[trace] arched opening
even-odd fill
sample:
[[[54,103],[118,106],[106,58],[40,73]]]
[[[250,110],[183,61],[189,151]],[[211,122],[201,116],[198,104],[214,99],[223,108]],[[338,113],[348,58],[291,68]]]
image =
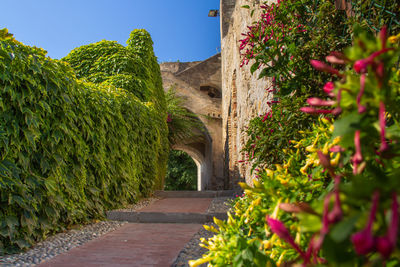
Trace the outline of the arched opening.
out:
[[[189,155],[185,152],[181,150],[171,150],[170,153],[167,166],[167,170],[164,188],[164,190],[169,191],[177,191],[184,190],[186,191],[197,190],[198,184],[197,182],[198,178],[198,169],[201,167],[200,164]]]
[[[222,96],[221,90],[216,87],[216,86],[208,84],[205,84],[200,86],[200,91],[206,93],[211,98],[221,98]]]
[[[200,191],[206,190],[209,186],[210,179],[212,174],[212,162],[210,157],[205,157],[204,152],[208,155],[207,151],[202,151],[204,146],[204,144],[196,143],[190,143],[192,144],[179,145],[175,145],[171,148],[174,150],[184,151],[186,153],[192,158],[197,167],[197,190]]]

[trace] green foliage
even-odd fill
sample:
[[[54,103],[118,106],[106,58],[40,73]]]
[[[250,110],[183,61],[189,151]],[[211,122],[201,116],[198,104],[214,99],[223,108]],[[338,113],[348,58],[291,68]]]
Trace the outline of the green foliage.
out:
[[[398,34],[400,30],[400,21],[399,17],[400,7],[399,3],[397,1],[377,0],[351,0],[352,11],[352,15],[349,19],[349,24],[359,23],[364,28],[375,34],[379,32],[381,28],[385,25],[388,27],[389,34],[392,35]]]
[[[212,266],[288,266],[299,264],[309,266],[398,266],[400,249],[398,236],[399,224],[399,154],[400,135],[399,118],[399,75],[398,64],[400,35],[393,31],[397,26],[392,25],[392,34],[398,34],[389,38],[392,45],[387,42],[385,31],[381,32],[377,38],[358,26],[353,29],[345,27],[351,20],[345,21],[344,11],[335,11],[330,1],[289,1],[280,1],[271,8],[266,5],[263,20],[275,21],[269,25],[257,22],[249,28],[246,39],[242,40],[242,50],[247,48],[245,62],[254,58],[253,73],[261,67],[261,76],[276,77],[275,84],[281,97],[280,102],[272,106],[272,116],[252,119],[247,132],[250,138],[246,148],[256,175],[252,186],[241,184],[246,194],[236,199],[227,221],[214,220],[220,229],[205,227],[217,233],[214,237],[202,240],[202,245],[208,249],[201,259],[189,262],[192,267],[208,262]],[[303,112],[328,114],[316,121],[310,116],[299,113],[297,100],[281,96],[295,90],[302,95],[314,92],[321,96],[322,88],[326,77],[332,80],[332,73],[335,77],[324,89],[331,99],[308,98],[307,102],[312,107],[302,107]],[[321,75],[307,65],[310,59],[326,57],[332,49],[338,51],[353,35],[357,36],[344,54],[337,52],[326,58],[336,69],[325,63],[313,61],[314,67],[325,73]],[[398,17],[398,9],[377,18],[357,15],[363,25],[378,25],[390,17]],[[306,31],[290,32],[288,24],[300,21]],[[397,5],[390,1],[372,1],[361,1],[372,5],[388,3],[391,9]],[[263,42],[263,38],[271,34],[273,29],[275,37]],[[296,119],[288,120],[287,129],[283,127],[288,115]],[[287,107],[289,101],[293,101],[293,109]],[[280,109],[285,117],[279,118]],[[337,23],[332,23],[331,19],[338,19]],[[307,122],[308,118],[315,123]],[[376,14],[376,9],[370,12]]]
[[[304,93],[319,93],[318,87],[328,76],[315,70],[309,65],[310,59],[321,59],[326,56],[326,51],[340,50],[350,43],[349,37],[345,34],[347,27],[345,14],[337,12],[331,0],[284,0],[270,5],[264,4],[262,8],[262,16],[250,26],[245,38],[241,40],[240,48],[243,58],[243,64],[252,63],[251,69],[252,73],[260,69],[259,77],[274,77],[275,91],[285,95],[295,90]]]
[[[59,231],[72,224],[88,222],[95,218],[102,218],[105,211],[135,201],[138,197],[147,195],[155,188],[160,188],[163,181],[168,150],[166,112],[152,103],[142,103],[131,91],[111,86],[123,75],[132,77],[143,84],[143,95],[153,99],[160,96],[159,103],[164,103],[162,87],[158,88],[151,87],[161,80],[157,73],[147,76],[134,75],[135,71],[144,69],[147,73],[156,58],[145,59],[139,55],[131,57],[131,53],[115,43],[104,41],[74,52],[83,57],[103,54],[100,61],[88,58],[74,61],[69,57],[79,77],[86,78],[85,82],[77,80],[73,69],[63,62],[48,58],[44,50],[23,45],[12,38],[5,29],[0,32],[0,220],[0,250],[7,253],[26,248],[55,231]],[[107,78],[97,81],[94,66],[99,68],[98,75]],[[95,54],[83,53],[85,49],[93,49]],[[135,66],[136,60],[142,61]]]
[[[149,96],[144,94],[148,94],[145,82],[149,79],[149,74],[141,59],[130,50],[114,41],[108,41],[104,40],[96,43],[82,46],[74,49],[68,55],[62,59],[70,64],[74,69],[78,78],[83,79],[89,82],[98,83],[104,83],[107,85],[113,85],[117,87],[122,88],[135,94],[140,99],[144,101],[148,100]]]
[[[136,29],[131,32],[129,39],[127,41],[127,48],[140,58],[143,64],[147,66],[148,73],[149,77],[149,83],[148,88],[151,93],[150,100],[155,104],[155,108],[161,111],[165,111],[166,107],[166,104],[162,82],[160,67],[154,54],[153,47],[153,43],[150,34],[146,30],[142,29]]]
[[[306,96],[300,96],[296,95],[290,95],[280,98],[279,103],[272,104],[271,110],[263,117],[256,117],[251,120],[246,131],[249,138],[244,149],[249,158],[252,163],[253,169],[257,168],[270,167],[274,164],[281,164],[286,157],[286,151],[290,146],[290,140],[295,140],[301,137],[301,132],[310,128],[313,120],[307,115],[298,111],[304,104]]]
[[[258,179],[253,180],[254,185],[251,187],[243,183],[240,184],[246,193],[242,196],[237,198],[233,204],[233,211],[226,222],[216,221],[219,228],[215,236],[207,240],[201,240],[209,250],[202,259],[207,258],[212,266],[239,266],[244,259],[243,251],[248,250],[245,255],[256,255],[265,262],[270,262],[271,266],[277,265],[294,260],[298,257],[295,251],[279,239],[277,235],[271,233],[265,220],[267,215],[282,220],[286,225],[290,225],[290,232],[296,233],[296,242],[305,245],[309,240],[310,236],[299,232],[300,225],[297,219],[292,217],[280,209],[280,205],[285,202],[297,203],[309,202],[314,199],[319,199],[329,185],[326,173],[323,173],[322,168],[318,168],[316,150],[329,141],[332,134],[332,124],[327,120],[320,120],[308,130],[302,133],[296,145],[285,150],[285,158],[282,164],[278,164],[258,171]],[[252,262],[245,266],[265,266],[265,265]],[[319,227],[320,223],[317,219],[315,227]],[[333,147],[334,143],[330,142],[329,147]],[[191,266],[196,266],[195,261]]]
[[[172,150],[170,153],[168,161],[167,170],[165,181],[165,185],[164,190],[196,190],[197,186],[197,167],[195,163],[191,157],[186,153],[182,151]]]
[[[166,103],[164,91],[162,85],[162,81],[160,69],[153,51],[153,43],[149,34],[146,30],[140,29],[132,31],[125,47],[114,41],[100,41],[100,42],[79,47],[71,51],[63,60],[69,63],[77,73],[77,77],[84,80],[105,86],[113,86],[124,89],[132,93],[143,101],[149,102],[153,105],[158,115],[155,119],[156,126],[154,130],[158,132],[157,136],[160,147],[157,151],[157,156],[150,161],[156,161],[156,188],[162,188],[166,170],[166,165],[169,146],[168,147],[166,116]]]
[[[184,107],[184,103],[185,99],[181,97],[176,95],[176,90],[172,87],[166,92],[167,111],[168,115],[167,120],[169,132],[168,137],[170,145],[176,144],[189,139],[198,138],[205,129],[203,123],[198,119],[196,115],[188,110]]]

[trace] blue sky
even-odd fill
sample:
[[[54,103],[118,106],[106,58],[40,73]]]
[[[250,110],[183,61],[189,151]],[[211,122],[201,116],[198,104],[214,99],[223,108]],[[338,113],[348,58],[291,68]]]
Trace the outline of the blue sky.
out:
[[[67,55],[73,48],[102,40],[115,40],[124,45],[132,29],[144,28],[152,35],[155,53],[160,62],[171,61],[195,61],[205,59],[217,53],[220,49],[220,33],[219,18],[211,18],[207,16],[210,9],[219,9],[219,0],[1,0],[0,28],[8,28],[10,32],[14,34],[15,38],[27,45],[42,47],[47,50],[50,57],[59,59]]]

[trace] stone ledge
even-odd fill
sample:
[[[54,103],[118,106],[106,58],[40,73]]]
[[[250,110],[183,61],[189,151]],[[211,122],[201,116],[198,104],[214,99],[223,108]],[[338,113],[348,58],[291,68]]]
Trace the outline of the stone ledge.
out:
[[[113,211],[108,211],[107,214],[107,219],[117,221],[127,221],[133,223],[177,223],[200,224],[209,222],[213,222],[213,216],[221,220],[227,220],[227,213],[174,213],[152,212],[135,212]]]
[[[229,197],[233,196],[237,192],[233,190],[223,190],[221,191],[155,191],[155,196],[161,198],[208,198],[225,197]]]

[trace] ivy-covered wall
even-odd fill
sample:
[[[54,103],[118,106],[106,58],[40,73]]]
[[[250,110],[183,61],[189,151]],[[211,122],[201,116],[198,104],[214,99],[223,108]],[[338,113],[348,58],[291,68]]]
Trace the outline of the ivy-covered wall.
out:
[[[16,40],[4,30],[0,30],[0,252],[10,252],[28,247],[52,232],[59,231],[72,224],[83,223],[104,216],[104,211],[132,202],[140,196],[146,195],[163,184],[168,148],[165,103],[159,71],[155,67],[156,63],[149,34],[143,30],[136,30],[132,32],[128,48],[113,42],[105,41],[75,49],[65,58],[70,64],[47,57],[44,50],[24,45]],[[145,37],[147,42],[139,42]]]

